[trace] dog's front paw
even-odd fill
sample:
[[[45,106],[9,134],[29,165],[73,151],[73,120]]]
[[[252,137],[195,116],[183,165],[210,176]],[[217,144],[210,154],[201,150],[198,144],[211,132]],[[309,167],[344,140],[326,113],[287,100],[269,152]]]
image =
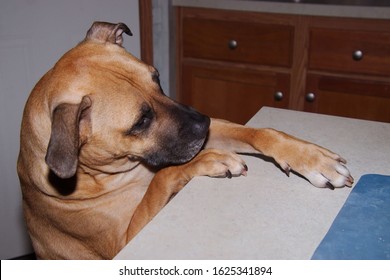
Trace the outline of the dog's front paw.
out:
[[[346,160],[340,156],[326,149],[311,143],[298,143],[296,148],[286,156],[281,156],[277,161],[288,176],[291,169],[302,175],[310,181],[312,185],[322,188],[326,187],[332,189],[346,186],[351,188],[354,180],[346,166]]]
[[[226,177],[230,178],[242,175],[246,176],[248,168],[245,163],[237,154],[230,152],[214,149],[207,149],[200,152],[193,160],[188,163],[191,169],[194,177],[195,176]]]
[[[319,161],[312,170],[307,171],[307,178],[314,186],[321,187],[326,187],[332,189],[345,186],[352,187],[354,180],[345,164],[346,164],[346,160],[340,157],[334,159],[323,157]]]

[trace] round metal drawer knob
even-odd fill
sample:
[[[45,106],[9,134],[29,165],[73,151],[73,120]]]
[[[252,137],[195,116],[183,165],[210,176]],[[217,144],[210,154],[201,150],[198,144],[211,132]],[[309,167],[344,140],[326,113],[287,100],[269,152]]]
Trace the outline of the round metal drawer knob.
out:
[[[233,50],[237,48],[238,46],[238,42],[235,40],[230,40],[228,43],[228,45],[229,49]]]
[[[275,91],[274,98],[276,101],[280,101],[282,100],[284,95],[283,96],[283,92],[279,91],[277,91],[276,93]]]
[[[355,61],[359,61],[362,60],[364,55],[362,51],[361,50],[357,50],[353,52],[352,57]]]
[[[306,101],[311,102],[313,102],[314,101],[316,97],[314,93],[307,93],[305,97]]]

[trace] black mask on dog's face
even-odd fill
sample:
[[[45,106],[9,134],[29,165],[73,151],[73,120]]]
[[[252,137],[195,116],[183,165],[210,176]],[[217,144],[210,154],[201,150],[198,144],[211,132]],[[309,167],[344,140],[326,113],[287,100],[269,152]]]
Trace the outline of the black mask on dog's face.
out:
[[[161,134],[155,149],[147,153],[144,158],[146,164],[155,167],[161,167],[172,164],[181,164],[189,161],[200,151],[207,137],[210,123],[210,118],[200,113],[189,107],[177,103],[166,108],[170,121],[169,128],[166,132]]]

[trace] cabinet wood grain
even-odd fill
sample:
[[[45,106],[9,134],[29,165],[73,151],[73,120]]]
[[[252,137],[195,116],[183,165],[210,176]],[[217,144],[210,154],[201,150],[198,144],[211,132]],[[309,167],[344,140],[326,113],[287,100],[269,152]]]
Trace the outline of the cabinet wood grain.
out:
[[[282,108],[287,108],[289,93],[289,74],[238,69],[233,67],[224,69],[219,69],[212,65],[196,65],[186,64],[183,68],[183,90],[186,94],[182,98],[183,102],[192,106],[211,117],[227,119],[234,122],[244,124],[263,106],[268,106]],[[275,97],[277,93],[283,95],[282,98]]]
[[[222,118],[240,123],[244,123],[263,106],[268,106],[379,121],[390,122],[390,20],[340,18],[273,14],[265,13],[177,7],[176,12],[177,18],[177,55],[176,59],[177,99],[213,117]]]
[[[310,42],[309,65],[309,69],[361,74],[369,74],[383,76],[388,76],[390,72],[390,32],[371,30],[373,31],[344,30],[325,28],[314,28],[310,30]]]
[[[305,111],[316,112],[326,114],[356,118],[361,118],[362,115],[366,119],[387,122],[390,120],[390,87],[388,83],[382,82],[340,77],[333,77],[322,75],[316,75],[310,74],[308,78],[307,88],[307,92],[315,94],[315,101],[305,103]]]
[[[221,20],[209,20],[207,19],[199,20],[195,18],[185,18],[183,21],[183,56],[188,57],[235,62],[251,63],[255,64],[281,66],[290,67],[292,59],[291,54],[294,30],[292,26],[248,22],[240,22]]]

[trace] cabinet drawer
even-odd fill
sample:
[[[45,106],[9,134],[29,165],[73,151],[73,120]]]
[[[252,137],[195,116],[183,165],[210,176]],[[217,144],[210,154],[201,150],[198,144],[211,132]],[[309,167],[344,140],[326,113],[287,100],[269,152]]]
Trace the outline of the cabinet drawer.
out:
[[[240,69],[230,68],[226,69],[218,68],[212,65],[201,64],[197,65],[183,64],[183,81],[179,101],[194,108],[211,117],[220,118],[242,124],[245,124],[262,106],[269,106],[281,108],[287,108],[289,97],[290,78],[289,74]]]
[[[284,25],[228,21],[193,18],[184,18],[183,23],[183,53],[184,57],[188,57],[235,62],[251,63],[256,64],[288,67],[291,65],[292,57],[294,30],[292,26]]]
[[[368,74],[384,76],[390,76],[390,32],[343,30],[339,30],[323,28],[313,28],[310,32],[309,68],[316,70],[327,70],[341,72]]]
[[[310,99],[306,94],[305,111],[334,115],[371,120],[386,122],[390,122],[390,82],[362,80],[358,79],[333,77],[312,74],[308,76],[306,90],[307,94],[312,94]]]

